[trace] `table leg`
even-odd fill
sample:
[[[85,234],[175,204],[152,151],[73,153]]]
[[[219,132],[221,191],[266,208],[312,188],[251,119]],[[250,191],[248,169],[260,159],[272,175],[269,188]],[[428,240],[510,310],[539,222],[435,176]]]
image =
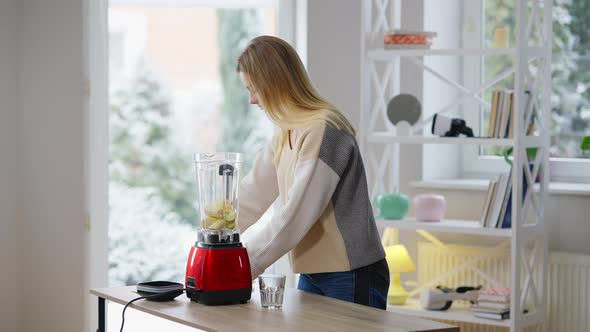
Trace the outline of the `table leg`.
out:
[[[105,320],[106,322],[105,309],[105,299],[101,297],[98,297],[98,328],[97,332],[106,332],[106,327]]]

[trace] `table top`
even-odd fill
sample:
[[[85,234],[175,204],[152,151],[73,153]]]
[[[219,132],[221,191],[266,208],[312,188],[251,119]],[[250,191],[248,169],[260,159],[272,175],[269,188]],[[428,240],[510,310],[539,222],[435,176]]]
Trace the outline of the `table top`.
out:
[[[265,309],[261,307],[258,291],[255,290],[250,301],[244,304],[217,306],[207,306],[191,301],[183,294],[171,302],[157,302],[141,300],[133,303],[130,307],[168,320],[199,329],[209,331],[236,331],[240,332],[253,331],[324,331],[329,330],[348,331],[420,331],[459,332],[459,328],[450,325],[419,318],[401,315],[365,306],[308,293],[293,289],[285,289],[283,307],[279,309]],[[90,293],[97,296],[123,305],[138,296],[135,286],[90,289]]]

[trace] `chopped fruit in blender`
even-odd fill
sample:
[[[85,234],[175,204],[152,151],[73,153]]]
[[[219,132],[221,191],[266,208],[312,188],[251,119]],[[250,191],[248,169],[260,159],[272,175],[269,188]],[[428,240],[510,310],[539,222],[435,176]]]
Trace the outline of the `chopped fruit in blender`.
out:
[[[210,228],[210,226],[220,220],[221,219],[217,218],[208,216],[204,218],[203,218],[201,222],[201,226],[204,228]]]
[[[229,222],[235,221],[236,217],[236,215],[235,211],[231,210],[225,214],[224,219]]]
[[[236,225],[235,226],[235,222],[229,222],[229,224],[228,222],[226,226],[228,229],[232,229],[232,230],[234,229]]]
[[[207,228],[216,230],[220,230],[226,226],[226,221],[222,219],[219,219],[219,220],[212,224],[207,227]]]
[[[205,211],[207,215],[208,216],[218,218],[223,218],[225,214],[227,214],[231,212],[233,212],[232,204],[229,200],[221,199],[205,207]]]

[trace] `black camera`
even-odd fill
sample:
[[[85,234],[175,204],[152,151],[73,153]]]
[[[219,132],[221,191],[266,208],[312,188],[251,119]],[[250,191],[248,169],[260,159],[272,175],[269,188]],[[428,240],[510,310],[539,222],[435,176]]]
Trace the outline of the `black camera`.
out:
[[[432,127],[432,134],[440,136],[449,137],[457,137],[462,134],[468,137],[473,137],[473,133],[472,129],[467,126],[465,120],[458,118],[452,118],[436,114],[435,113],[433,120]]]

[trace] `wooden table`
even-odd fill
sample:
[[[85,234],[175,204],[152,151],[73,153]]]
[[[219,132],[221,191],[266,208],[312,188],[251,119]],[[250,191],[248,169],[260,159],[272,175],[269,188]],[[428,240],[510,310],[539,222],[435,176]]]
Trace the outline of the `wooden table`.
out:
[[[141,300],[133,303],[129,307],[178,323],[206,331],[235,331],[239,332],[256,331],[374,331],[424,331],[459,332],[459,328],[449,325],[424,319],[401,315],[365,306],[286,288],[282,309],[265,309],[261,307],[258,292],[254,291],[252,298],[247,304],[218,306],[208,306],[192,302],[183,294],[171,302],[157,302]],[[99,332],[105,332],[105,299],[123,305],[138,296],[133,285],[128,287],[119,287],[91,289],[90,293],[99,297]]]

